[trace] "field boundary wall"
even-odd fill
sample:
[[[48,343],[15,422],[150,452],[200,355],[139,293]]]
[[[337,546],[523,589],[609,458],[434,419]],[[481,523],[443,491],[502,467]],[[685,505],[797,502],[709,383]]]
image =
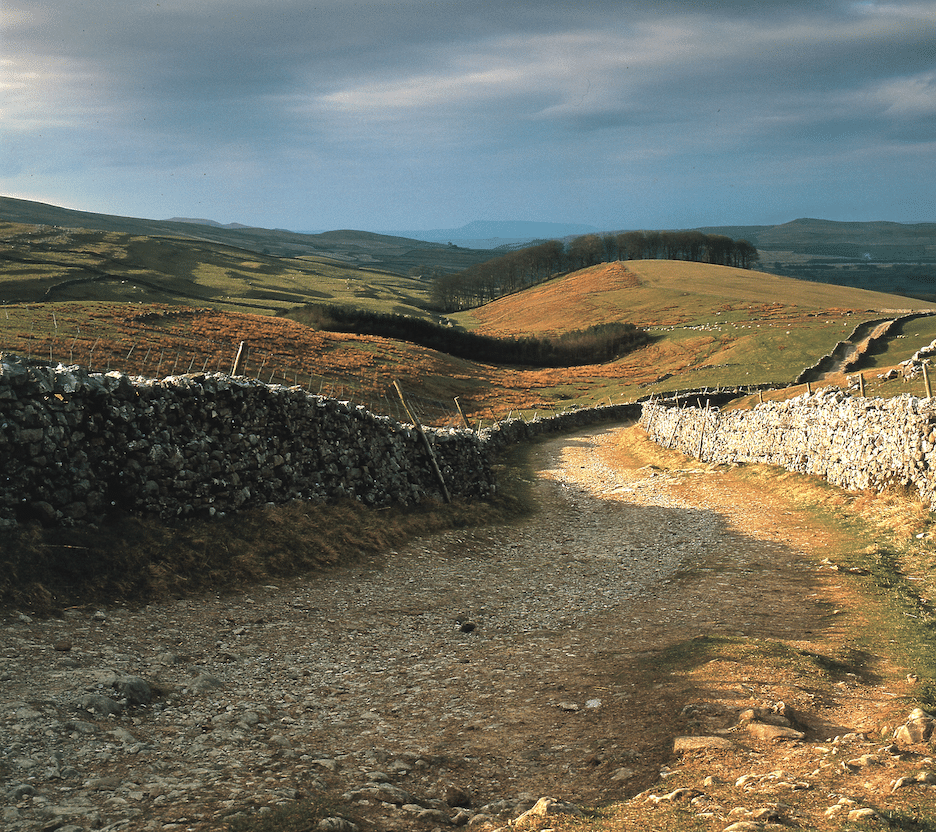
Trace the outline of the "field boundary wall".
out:
[[[719,464],[758,463],[779,466],[794,472],[816,475],[847,490],[883,490],[892,484],[913,488],[931,510],[936,509],[936,405],[932,399],[904,396],[888,399],[854,397],[836,388],[826,388],[785,401],[760,403],[751,410],[722,411],[707,406],[679,407],[644,401],[639,423],[656,443],[702,460]]]
[[[298,500],[333,502],[346,497],[376,507],[444,499],[438,479],[418,429],[349,402],[313,394],[297,386],[289,387],[215,373],[199,373],[153,379],[126,375],[120,372],[92,373],[75,366],[47,365],[6,353],[0,357],[0,530],[31,522],[53,525],[97,524],[120,512],[172,520],[217,515]],[[507,419],[478,433],[467,429],[425,427],[424,431],[452,499],[488,499],[496,490],[492,461],[509,445],[603,421],[637,420],[641,407],[629,404],[577,410],[533,420]]]
[[[0,361],[0,528],[35,521],[50,525],[97,524],[115,512],[155,516],[168,520],[213,515],[300,499],[321,502],[350,498],[371,506],[408,505],[443,497],[424,443],[415,428],[343,401],[311,394],[301,388],[272,385],[241,377],[203,373],[155,379],[128,376],[120,372],[90,373],[76,367],[50,367],[5,353]],[[485,498],[494,492],[495,484],[484,443],[473,431],[445,428],[424,429],[453,498]]]

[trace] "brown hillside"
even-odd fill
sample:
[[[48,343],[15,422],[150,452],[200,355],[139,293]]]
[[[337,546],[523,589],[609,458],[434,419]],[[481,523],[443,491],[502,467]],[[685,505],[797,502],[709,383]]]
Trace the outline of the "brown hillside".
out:
[[[787,314],[836,310],[851,311],[936,308],[934,304],[905,297],[792,279],[743,269],[679,261],[651,260],[607,263],[593,266],[498,300],[463,315],[466,324],[475,324],[479,333],[494,335],[533,333],[557,333],[609,322],[626,321],[642,326],[671,326],[689,323],[718,314],[732,313],[737,317],[761,320]]]

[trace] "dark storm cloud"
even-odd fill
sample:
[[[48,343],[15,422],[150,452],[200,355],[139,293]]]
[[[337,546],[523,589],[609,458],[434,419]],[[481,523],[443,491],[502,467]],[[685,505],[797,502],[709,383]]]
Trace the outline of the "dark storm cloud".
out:
[[[657,205],[649,187],[668,193],[689,169],[707,168],[721,182],[727,170],[745,192],[736,211],[758,202],[751,189],[765,188],[766,158],[776,178],[804,168],[841,181],[843,215],[850,210],[850,188],[867,187],[868,177],[849,185],[841,171],[816,167],[833,152],[889,177],[904,174],[911,192],[932,176],[932,128],[936,112],[936,8],[933,3],[838,2],[523,2],[300,2],[292,0],[162,0],[155,2],[100,0],[63,4],[9,0],[4,10],[5,129],[11,150],[3,169],[6,192],[122,213],[208,213],[226,219],[295,227],[350,225],[391,228],[440,225],[440,211],[454,224],[494,213],[532,219],[562,219],[625,226],[759,221],[755,216],[713,217],[702,186],[668,216],[661,205],[643,222],[638,207]],[[806,184],[771,209],[781,218],[808,214],[814,195]],[[887,209],[894,219],[931,218],[902,216],[895,198]],[[788,182],[778,181],[770,193],[789,192]]]

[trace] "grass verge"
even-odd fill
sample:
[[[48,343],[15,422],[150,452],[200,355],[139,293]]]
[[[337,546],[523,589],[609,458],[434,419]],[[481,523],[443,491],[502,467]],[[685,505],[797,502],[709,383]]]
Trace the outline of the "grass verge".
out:
[[[30,525],[6,534],[0,544],[0,607],[24,610],[40,615],[53,615],[66,607],[105,602],[137,605],[162,598],[233,591],[246,585],[364,561],[378,561],[387,551],[419,536],[446,529],[508,522],[530,512],[529,476],[522,473],[526,465],[522,449],[516,449],[498,465],[500,492],[494,500],[451,504],[431,503],[409,508],[371,509],[350,500],[328,506],[297,501],[283,506],[243,512],[220,519],[171,524],[152,519],[124,516],[99,527],[52,528]]]
[[[864,611],[868,623],[858,639],[878,651],[884,646],[893,661],[921,678],[917,693],[923,706],[936,707],[936,549],[934,542],[936,523],[931,513],[909,489],[892,488],[884,492],[846,492],[819,479],[764,466],[741,466],[739,475],[759,482],[783,494],[799,508],[815,516],[823,524],[839,529],[851,545],[838,554],[835,565],[838,569],[856,575],[860,590],[868,603]]]

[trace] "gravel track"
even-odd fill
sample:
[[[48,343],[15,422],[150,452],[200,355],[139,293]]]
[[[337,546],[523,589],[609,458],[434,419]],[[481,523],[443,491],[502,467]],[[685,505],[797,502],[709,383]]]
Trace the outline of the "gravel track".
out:
[[[227,816],[325,790],[355,802],[368,829],[429,829],[447,825],[461,810],[451,803],[453,788],[469,795],[461,823],[477,812],[519,812],[543,794],[586,802],[618,798],[652,782],[672,747],[670,702],[639,690],[635,662],[662,639],[709,629],[758,629],[762,603],[715,605],[750,570],[749,543],[715,508],[690,504],[677,484],[706,482],[706,473],[619,467],[608,460],[618,432],[604,428],[534,446],[539,513],[513,526],[453,532],[426,538],[377,562],[303,577],[229,596],[179,600],[140,609],[71,609],[62,620],[41,621],[13,615],[0,628],[2,825],[11,832],[41,829],[213,829]],[[121,703],[114,686],[129,675],[149,682],[154,699],[107,717],[75,706],[80,697],[96,693]],[[794,559],[787,543],[759,546],[760,557]],[[692,592],[675,591],[687,566],[697,571]]]

